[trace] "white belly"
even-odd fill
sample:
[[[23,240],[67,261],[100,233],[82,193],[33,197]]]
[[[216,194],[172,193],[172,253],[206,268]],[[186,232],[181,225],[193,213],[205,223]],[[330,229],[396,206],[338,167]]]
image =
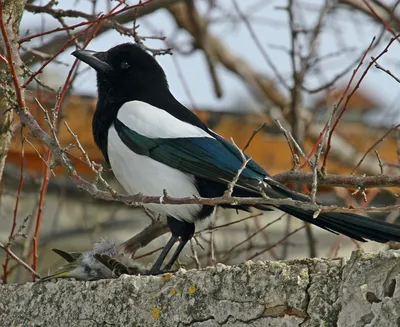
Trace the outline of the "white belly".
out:
[[[164,188],[171,197],[186,197],[200,194],[193,183],[194,177],[190,175],[183,173],[164,164],[158,162],[146,156],[136,154],[127,147],[120,139],[113,125],[109,130],[108,135],[108,154],[110,163],[115,176],[126,192],[132,195],[140,192],[144,195],[151,196],[162,196]],[[177,219],[189,222],[193,222],[194,218],[201,208],[201,205],[176,205],[146,204],[145,207],[158,214],[167,215],[171,216]]]

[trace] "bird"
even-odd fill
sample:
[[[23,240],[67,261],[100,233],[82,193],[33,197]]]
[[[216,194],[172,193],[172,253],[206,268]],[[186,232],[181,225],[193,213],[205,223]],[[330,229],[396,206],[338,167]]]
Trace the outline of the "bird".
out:
[[[178,198],[190,196],[209,198],[223,196],[229,185],[243,164],[242,152],[230,142],[210,129],[196,115],[177,100],[171,93],[165,72],[156,59],[139,44],[125,43],[114,46],[106,51],[76,50],[71,54],[95,70],[97,77],[97,103],[92,122],[92,129],[94,140],[117,179],[127,193],[133,195],[139,193],[151,196],[160,196],[161,201],[165,189],[168,195]],[[295,206],[283,204],[274,207],[303,221],[337,234],[342,234],[359,241],[373,240],[377,242],[400,241],[400,226],[351,213],[321,212],[315,219],[314,211]],[[193,237],[195,230],[195,223],[213,216],[216,206],[196,204],[186,204],[176,205],[160,203],[144,204],[146,208],[166,218],[171,233],[171,237],[148,272],[154,275],[169,271],[188,241]],[[309,197],[295,192],[274,180],[260,165],[246,156],[249,161],[241,173],[233,189],[232,196],[239,197],[260,197],[265,196],[275,199],[288,198],[307,203],[311,201]],[[220,207],[250,210],[250,205],[224,204]],[[177,241],[178,246],[164,265],[167,255]],[[262,210],[271,210],[269,206],[258,206]]]
[[[40,279],[39,282],[62,278],[73,278],[78,280],[89,281],[116,278],[123,274],[138,275],[145,272],[146,270],[143,266],[133,259],[128,256],[123,256],[118,253],[118,249],[115,242],[104,238],[94,244],[91,250],[83,252],[68,252],[58,249],[51,249],[57,254],[67,261],[67,264],[63,266],[55,273]]]

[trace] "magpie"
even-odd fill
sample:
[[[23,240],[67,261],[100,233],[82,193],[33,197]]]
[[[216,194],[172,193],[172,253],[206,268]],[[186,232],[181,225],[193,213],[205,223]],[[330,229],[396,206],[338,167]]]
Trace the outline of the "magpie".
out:
[[[162,68],[155,59],[138,44],[126,43],[115,46],[104,53],[85,50],[77,50],[71,54],[97,71],[98,100],[92,123],[94,139],[112,169],[115,176],[128,194],[141,193],[145,195],[163,196],[163,190],[167,190],[168,194],[174,197],[200,196],[205,198],[222,196],[244,162],[241,152],[232,144],[208,128],[197,116],[178,101],[170,91],[166,76]],[[314,212],[290,205],[277,205],[276,208],[302,220],[334,233],[339,233],[359,241],[373,240],[377,242],[400,241],[400,226],[349,213],[341,213],[321,212],[317,218],[313,217]],[[148,204],[144,206],[157,214],[166,217],[172,235],[148,274],[157,274],[170,270],[187,242],[193,237],[195,230],[195,222],[212,216],[216,206],[193,204],[174,205],[166,204]],[[271,198],[291,198],[298,201],[309,202],[309,198],[294,192],[276,181],[259,165],[251,159],[240,176],[231,195],[238,197],[260,197],[265,195]],[[168,262],[161,268],[168,253],[177,240],[179,244]],[[249,210],[249,205],[221,205],[221,207]],[[260,206],[261,209],[271,210],[265,206]]]

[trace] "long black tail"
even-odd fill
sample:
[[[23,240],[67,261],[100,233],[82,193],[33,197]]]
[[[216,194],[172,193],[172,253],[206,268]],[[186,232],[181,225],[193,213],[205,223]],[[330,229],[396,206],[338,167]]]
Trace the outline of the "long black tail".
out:
[[[325,212],[320,213],[315,219],[313,216],[314,212],[311,210],[306,210],[301,208],[285,205],[277,206],[277,208],[295,217],[334,233],[339,233],[360,241],[372,240],[377,242],[384,243],[391,241],[395,241],[400,242],[400,225],[391,224],[386,222],[375,220],[371,218],[351,213]],[[281,184],[274,181],[266,180],[265,193],[272,198],[285,198],[289,197],[297,201],[309,202],[308,198],[292,191]]]
[[[313,212],[311,211],[289,206],[279,206],[278,208],[283,211],[304,221],[320,227],[329,231],[342,234],[357,240],[365,242],[367,239],[382,243],[385,243],[389,241],[395,241],[400,242],[400,226],[376,220],[355,214],[349,213],[325,212],[319,214],[317,218],[313,218]]]

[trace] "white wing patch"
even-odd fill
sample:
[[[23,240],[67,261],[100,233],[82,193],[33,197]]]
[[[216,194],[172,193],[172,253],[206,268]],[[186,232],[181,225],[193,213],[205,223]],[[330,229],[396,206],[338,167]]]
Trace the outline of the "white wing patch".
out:
[[[126,103],[119,109],[117,117],[120,121],[132,130],[146,137],[153,138],[175,138],[198,137],[204,137],[213,138],[212,136],[200,128],[177,119],[166,111],[141,101],[131,101]]]

